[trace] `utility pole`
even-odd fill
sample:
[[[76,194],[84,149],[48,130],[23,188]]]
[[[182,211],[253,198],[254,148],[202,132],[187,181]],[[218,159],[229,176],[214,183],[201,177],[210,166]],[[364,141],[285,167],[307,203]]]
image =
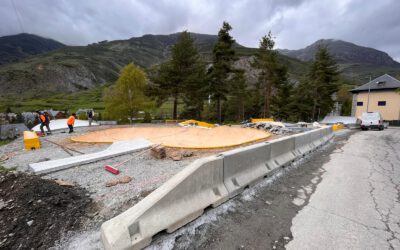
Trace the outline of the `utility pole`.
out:
[[[367,104],[367,112],[369,112],[369,102],[370,96],[371,82],[371,76],[370,74],[369,79],[368,91]]]

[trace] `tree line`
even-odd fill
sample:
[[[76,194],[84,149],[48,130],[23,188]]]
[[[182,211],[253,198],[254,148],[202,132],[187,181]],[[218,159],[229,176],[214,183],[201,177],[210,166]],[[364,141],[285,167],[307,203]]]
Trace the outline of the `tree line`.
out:
[[[326,47],[321,46],[315,56],[301,80],[297,82],[289,80],[287,66],[279,60],[278,52],[274,48],[275,42],[271,32],[262,37],[259,47],[253,58],[251,66],[257,73],[258,78],[255,84],[249,84],[244,70],[235,67],[235,61],[239,59],[234,49],[235,41],[230,34],[232,28],[229,23],[224,22],[218,33],[218,38],[213,48],[211,62],[207,62],[200,54],[194,43],[193,39],[187,31],[181,33],[171,51],[171,59],[150,69],[145,72],[137,66],[130,64],[123,68],[117,82],[104,93],[107,116],[117,119],[125,118],[131,121],[138,116],[140,111],[147,110],[152,107],[159,107],[165,103],[172,101],[171,119],[195,119],[221,123],[233,121],[239,122],[253,117],[272,117],[276,120],[291,121],[314,121],[322,118],[332,110],[336,93],[337,99],[343,103],[348,102],[343,106],[349,108],[349,98],[347,90],[341,86],[337,64],[329,54]]]

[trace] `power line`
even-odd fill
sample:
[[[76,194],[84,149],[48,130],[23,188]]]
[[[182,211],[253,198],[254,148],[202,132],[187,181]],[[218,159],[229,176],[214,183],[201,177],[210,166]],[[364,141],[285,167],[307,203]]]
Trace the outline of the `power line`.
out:
[[[19,23],[20,28],[22,32],[23,34],[24,32],[24,31],[21,18],[19,13],[14,2],[14,0],[10,0],[15,12],[17,19]]]

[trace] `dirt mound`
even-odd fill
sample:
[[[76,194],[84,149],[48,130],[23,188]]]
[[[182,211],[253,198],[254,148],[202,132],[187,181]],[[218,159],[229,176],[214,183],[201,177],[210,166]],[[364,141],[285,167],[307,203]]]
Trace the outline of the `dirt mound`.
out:
[[[82,223],[85,214],[93,207],[91,199],[88,196],[86,190],[78,187],[73,187],[61,186],[51,180],[46,180],[34,175],[29,175],[22,173],[0,173],[0,249],[47,249],[52,246],[66,232],[78,229]]]

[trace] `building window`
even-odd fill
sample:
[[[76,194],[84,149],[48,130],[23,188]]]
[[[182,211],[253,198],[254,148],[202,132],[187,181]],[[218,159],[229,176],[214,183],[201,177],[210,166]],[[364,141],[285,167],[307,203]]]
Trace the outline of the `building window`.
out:
[[[386,106],[386,101],[378,101],[378,106]]]
[[[357,106],[363,106],[363,102],[357,102]]]

